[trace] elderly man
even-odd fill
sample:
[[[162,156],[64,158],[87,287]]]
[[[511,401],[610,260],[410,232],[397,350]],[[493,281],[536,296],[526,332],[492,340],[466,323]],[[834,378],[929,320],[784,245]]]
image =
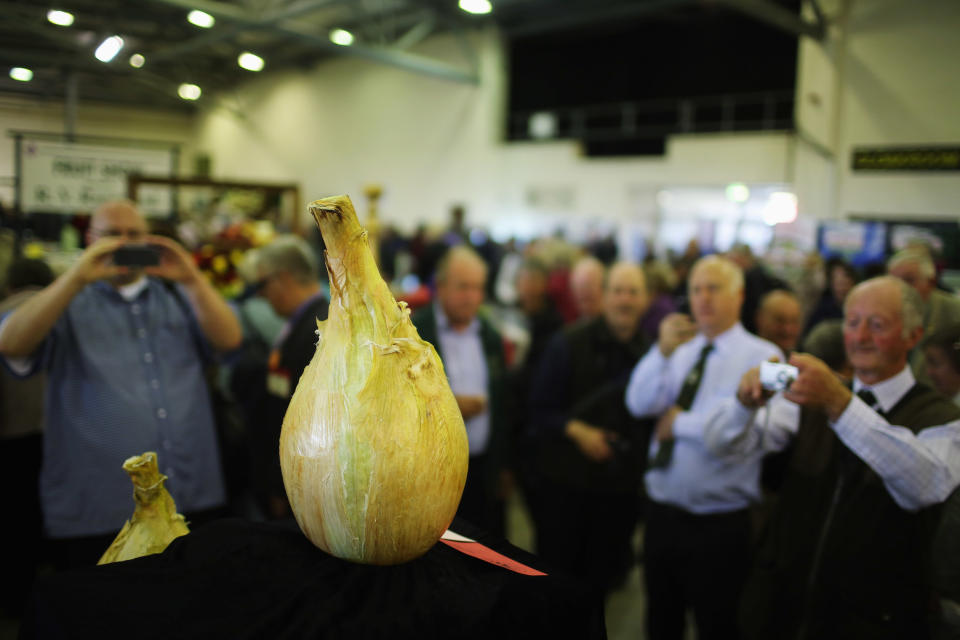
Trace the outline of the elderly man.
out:
[[[741,586],[749,568],[750,504],[759,498],[759,465],[732,464],[711,454],[704,443],[704,427],[708,417],[725,399],[734,395],[740,377],[759,361],[783,356],[778,347],[747,332],[739,322],[743,293],[743,274],[730,260],[712,255],[696,262],[689,280],[689,300],[695,323],[683,314],[672,314],[663,320],[657,345],[635,366],[626,391],[626,406],[635,417],[659,416],[650,450],[654,458],[644,478],[649,499],[644,546],[648,636],[653,640],[683,638],[686,610],[692,608],[700,638],[737,638],[735,611]]]
[[[639,327],[649,300],[641,267],[630,263],[619,263],[610,268],[605,285],[602,316],[574,324],[555,336],[544,353],[531,394],[530,409],[538,447],[535,458],[536,469],[543,482],[533,500],[538,555],[584,579],[600,595],[621,584],[629,569],[632,556],[631,541],[637,515],[639,478],[642,463],[638,458],[647,441],[637,421],[628,415],[621,400],[629,373],[648,348],[650,340]]]
[[[12,371],[25,376],[46,368],[48,380],[45,408],[47,422],[40,487],[45,533],[54,540],[58,565],[94,564],[132,512],[129,480],[120,468],[125,458],[151,450],[158,451],[161,471],[168,477],[168,487],[180,510],[189,513],[222,506],[224,494],[213,416],[203,370],[211,346],[220,351],[236,348],[241,342],[241,328],[229,307],[195,266],[190,255],[175,242],[164,237],[147,235],[147,223],[132,202],[107,202],[95,211],[88,234],[89,247],[72,267],[5,318],[0,326],[0,353]],[[142,268],[115,265],[114,252],[131,243],[147,243],[158,255],[158,265]]]
[[[797,296],[788,290],[776,289],[764,295],[759,302],[756,314],[757,335],[775,344],[787,355],[796,350],[802,328],[802,310]]]
[[[304,370],[315,353],[317,321],[327,319],[329,302],[324,295],[318,277],[318,265],[313,249],[300,237],[287,235],[277,237],[274,241],[258,250],[256,256],[259,293],[286,322],[271,351],[267,365],[266,382],[262,401],[257,408],[260,418],[249,422],[252,454],[254,490],[269,518],[281,518],[290,514],[280,467],[278,451],[282,423],[294,391]]]
[[[906,358],[922,334],[919,298],[914,290],[895,278],[884,276],[863,282],[852,290],[845,303],[844,342],[854,375],[852,392],[820,360],[798,353],[789,360],[800,372],[789,388],[768,401],[755,368],[743,376],[736,395],[719,408],[707,428],[712,448],[732,464],[742,464],[767,451],[780,449],[792,442],[793,450],[779,504],[768,529],[742,603],[743,630],[749,638],[925,638],[931,592],[927,576],[929,544],[938,514],[931,507],[943,501],[960,481],[960,425],[957,407],[914,379]]]
[[[579,319],[590,319],[601,315],[603,311],[603,288],[606,268],[598,259],[592,256],[587,256],[580,259],[575,263],[570,275],[570,288]]]
[[[910,248],[898,252],[888,261],[887,268],[889,274],[901,279],[916,290],[922,300],[923,308],[922,328],[925,334],[931,334],[943,327],[960,321],[960,299],[936,288],[936,267],[928,252],[921,248]],[[925,362],[923,349],[916,349],[909,360],[914,373],[921,382],[929,384],[930,380],[925,370]]]
[[[418,310],[411,318],[422,338],[435,346],[441,358],[451,387],[465,421],[469,445],[469,467],[467,481],[457,514],[495,534],[504,534],[505,500],[509,477],[510,436],[504,409],[504,379],[506,368],[503,342],[499,333],[480,312],[484,297],[487,268],[481,257],[466,246],[457,246],[449,249],[438,265],[436,276],[436,303]]]

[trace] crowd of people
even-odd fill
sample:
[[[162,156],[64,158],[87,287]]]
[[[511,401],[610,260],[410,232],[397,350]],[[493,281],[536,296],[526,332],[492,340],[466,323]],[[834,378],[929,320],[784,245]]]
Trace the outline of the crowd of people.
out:
[[[622,586],[630,568],[642,561],[650,639],[681,639],[691,618],[700,638],[917,638],[958,633],[960,613],[960,298],[940,284],[934,258],[925,246],[908,246],[865,275],[840,259],[814,260],[804,283],[824,281],[823,289],[791,286],[745,246],[701,257],[694,242],[683,255],[637,263],[618,259],[609,241],[577,248],[553,237],[506,247],[466,231],[462,211],[449,229],[436,237],[385,235],[380,244],[381,269],[390,281],[400,252],[429,293],[409,298],[419,335],[436,346],[464,420],[470,449],[469,473],[458,515],[497,535],[506,535],[506,502],[518,491],[534,525],[536,552],[549,564],[579,577],[599,598]],[[35,261],[15,260],[0,318],[0,352],[4,366],[2,455],[23,479],[4,486],[23,495],[25,553],[10,559],[18,578],[5,580],[5,603],[20,607],[38,556],[41,522],[46,556],[57,569],[94,564],[131,512],[130,487],[119,465],[127,457],[155,449],[177,506],[195,526],[227,513],[267,519],[290,518],[277,453],[281,423],[294,388],[313,354],[315,322],[328,314],[323,271],[313,246],[302,238],[284,235],[253,253],[245,270],[251,294],[229,304],[217,294],[176,241],[153,234],[132,202],[112,202],[95,211],[81,259],[56,278]],[[113,264],[115,249],[129,243],[148,243],[158,250],[158,264],[137,269]],[[766,360],[792,364],[785,389],[772,389],[759,373]],[[34,399],[31,412],[6,398]],[[36,387],[35,373],[45,375],[42,402]],[[642,551],[633,544],[642,523]]]

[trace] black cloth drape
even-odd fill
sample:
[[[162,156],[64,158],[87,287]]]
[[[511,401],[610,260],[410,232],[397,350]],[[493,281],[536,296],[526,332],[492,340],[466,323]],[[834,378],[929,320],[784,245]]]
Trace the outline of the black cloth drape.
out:
[[[269,639],[342,638],[524,638],[547,637],[606,638],[602,602],[591,598],[579,583],[544,566],[543,561],[497,538],[492,538],[458,518],[450,528],[549,576],[524,576],[467,555],[440,542],[416,561],[388,567],[362,565],[340,560],[314,547],[292,522],[254,523],[238,520],[219,520],[173,542],[164,553],[121,563],[66,572],[45,577],[34,588],[33,601],[21,631],[21,638],[192,638]]]

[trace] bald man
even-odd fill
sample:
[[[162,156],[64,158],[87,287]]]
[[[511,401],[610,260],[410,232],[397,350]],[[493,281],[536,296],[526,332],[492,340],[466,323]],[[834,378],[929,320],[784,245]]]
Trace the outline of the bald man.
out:
[[[704,441],[704,428],[713,411],[736,392],[739,378],[758,362],[783,355],[777,346],[747,332],[739,322],[744,293],[743,274],[736,264],[726,258],[711,256],[698,260],[692,268],[688,288],[693,319],[681,314],[671,314],[662,321],[658,342],[634,368],[626,393],[626,404],[633,416],[658,418],[650,451],[652,462],[644,477],[649,499],[644,547],[648,637],[652,640],[679,640],[684,637],[687,609],[692,610],[699,638],[737,638],[736,612],[738,600],[750,563],[750,521],[748,507],[759,499],[759,465],[744,466],[711,454]]]
[[[436,294],[434,304],[419,309],[411,318],[421,337],[436,347],[466,425],[470,457],[467,481],[457,514],[494,534],[503,535],[505,523],[505,498],[512,481],[510,462],[512,444],[504,407],[506,364],[503,341],[499,333],[481,311],[483,301],[488,267],[481,257],[470,248],[461,245],[449,249],[438,264],[436,275]]]
[[[618,263],[609,270],[603,290],[601,315],[567,327],[553,338],[543,356],[534,383],[530,400],[531,418],[535,426],[537,448],[534,465],[543,483],[528,497],[536,527],[537,554],[578,576],[601,595],[621,584],[631,565],[632,554],[631,541],[637,518],[638,490],[648,430],[628,414],[621,400],[629,372],[646,351],[651,339],[641,330],[641,321],[649,302],[644,273],[638,264]]]
[[[777,289],[766,294],[762,297],[758,306],[756,316],[757,335],[777,345],[787,355],[796,350],[802,328],[802,310],[797,296],[791,292],[783,289]]]
[[[191,256],[173,240],[148,234],[146,220],[131,201],[106,202],[95,211],[88,234],[88,248],[66,272],[2,320],[0,327],[0,353],[7,368],[23,377],[45,369],[48,377],[47,420],[40,485],[45,535],[54,541],[55,559],[60,566],[93,565],[131,514],[130,483],[119,469],[127,457],[156,450],[161,472],[168,477],[167,486],[181,512],[202,512],[221,506],[225,499],[211,405],[204,375],[204,365],[213,350],[226,351],[241,343],[241,329],[231,310],[193,263]],[[157,265],[139,268],[118,265],[113,261],[116,250],[132,244],[147,244],[157,255]]]
[[[604,281],[606,268],[596,257],[588,256],[576,261],[570,276],[570,285],[571,291],[577,311],[577,317],[582,319],[595,318],[603,312],[603,299]]]
[[[928,551],[938,516],[937,508],[960,483],[960,408],[914,378],[907,357],[922,336],[921,301],[915,290],[893,277],[884,276],[865,281],[851,290],[844,304],[843,340],[854,375],[851,390],[823,362],[807,354],[794,354],[789,361],[798,368],[798,375],[788,388],[773,395],[761,387],[757,368],[744,374],[735,396],[726,401],[707,426],[712,449],[747,466],[765,452],[780,450],[792,442],[793,450],[779,502],[766,531],[742,604],[743,638],[929,638],[931,590]]]

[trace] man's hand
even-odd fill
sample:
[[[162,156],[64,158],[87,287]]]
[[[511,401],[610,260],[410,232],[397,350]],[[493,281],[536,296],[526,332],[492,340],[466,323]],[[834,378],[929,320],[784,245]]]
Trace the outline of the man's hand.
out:
[[[658,346],[664,357],[669,357],[677,347],[693,338],[697,332],[697,326],[688,315],[679,313],[671,313],[664,317],[659,326],[659,333]]]
[[[464,420],[467,420],[482,413],[487,408],[487,398],[483,396],[454,395]]]
[[[750,409],[755,409],[765,405],[768,399],[775,393],[764,388],[760,382],[759,367],[754,367],[747,371],[742,377],[738,387],[736,396],[741,405]],[[774,357],[769,360],[771,362],[778,362],[779,358]]]
[[[178,242],[162,236],[150,235],[145,238],[145,242],[157,248],[160,255],[160,261],[158,265],[144,268],[146,274],[189,285],[202,276],[192,257]]]
[[[808,354],[794,353],[788,363],[798,368],[798,376],[784,393],[785,398],[802,406],[823,409],[831,421],[837,420],[850,402],[852,394],[837,375],[822,361]]]
[[[673,439],[673,424],[678,413],[682,411],[678,406],[674,405],[659,417],[655,426],[654,435],[657,442],[662,442],[668,440]]]
[[[567,423],[565,431],[566,435],[571,438],[581,451],[587,458],[596,462],[604,462],[612,457],[613,451],[609,441],[618,438],[617,434],[589,424],[579,420],[572,420]]]
[[[73,264],[66,275],[77,284],[78,289],[98,280],[106,279],[128,273],[130,268],[113,265],[112,254],[125,243],[124,238],[114,237],[104,237],[91,244],[81,255],[77,262]]]

